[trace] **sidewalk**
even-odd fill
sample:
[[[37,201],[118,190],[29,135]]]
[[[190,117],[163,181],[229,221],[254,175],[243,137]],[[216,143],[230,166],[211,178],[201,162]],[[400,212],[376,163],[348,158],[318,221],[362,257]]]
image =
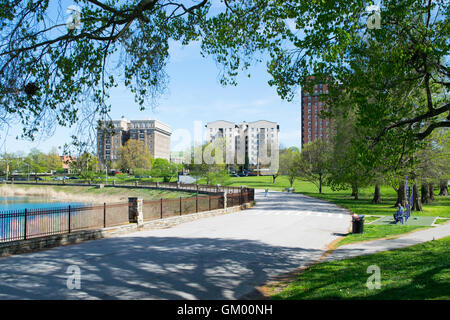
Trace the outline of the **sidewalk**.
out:
[[[383,239],[345,245],[338,248],[322,260],[322,262],[345,259],[357,256],[371,254],[378,252],[402,248],[422,243],[423,242],[434,240],[450,236],[450,223],[446,223],[437,227],[433,227],[429,229],[413,232],[395,239]]]

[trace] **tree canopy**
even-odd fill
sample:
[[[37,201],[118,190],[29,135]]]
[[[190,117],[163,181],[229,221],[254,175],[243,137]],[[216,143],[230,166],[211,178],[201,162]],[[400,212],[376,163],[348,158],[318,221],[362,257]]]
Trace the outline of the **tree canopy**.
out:
[[[354,0],[294,1],[278,0],[224,0],[217,2],[206,0],[189,1],[145,0],[119,1],[75,0],[80,11],[78,16],[75,9],[68,13],[58,0],[0,0],[0,117],[7,125],[12,117],[23,122],[24,136],[32,138],[39,129],[52,128],[51,124],[71,125],[82,119],[96,120],[107,117],[110,107],[106,100],[111,88],[121,83],[130,90],[141,109],[152,104],[166,86],[165,67],[169,58],[169,46],[171,39],[186,45],[194,41],[200,41],[202,55],[211,55],[222,68],[221,82],[235,84],[236,75],[244,71],[254,62],[268,58],[267,66],[272,78],[269,83],[275,87],[282,98],[291,100],[299,86],[306,90],[318,82],[327,82],[330,91],[324,97],[331,109],[333,100],[346,100],[356,109],[357,125],[369,128],[367,139],[370,143],[365,154],[375,154],[376,145],[384,145],[395,137],[411,150],[420,147],[420,142],[440,127],[450,127],[450,104],[448,100],[449,74],[448,58],[450,25],[448,21],[450,3],[444,0],[385,0],[380,3],[381,28],[368,28],[367,21],[373,13],[366,10],[374,1]],[[81,122],[81,127],[86,128],[86,123]]]
[[[150,169],[151,163],[151,155],[148,149],[143,142],[135,139],[129,139],[123,146],[119,147],[118,154],[118,159],[117,163],[119,168],[124,172],[130,171],[131,172],[137,168],[144,169]]]

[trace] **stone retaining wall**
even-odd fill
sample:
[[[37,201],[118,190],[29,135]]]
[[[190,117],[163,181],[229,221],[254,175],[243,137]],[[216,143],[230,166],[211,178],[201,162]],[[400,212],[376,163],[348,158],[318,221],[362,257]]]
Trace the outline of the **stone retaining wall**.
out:
[[[164,228],[168,228],[186,222],[193,221],[198,219],[216,216],[235,212],[252,207],[256,204],[253,202],[237,206],[221,209],[177,216],[145,222],[138,227],[138,223],[131,223],[119,226],[99,229],[78,231],[68,234],[62,234],[42,237],[38,237],[30,239],[5,243],[0,243],[0,257],[16,254],[34,252],[60,246],[79,243],[84,241],[100,239],[111,236],[145,230]]]

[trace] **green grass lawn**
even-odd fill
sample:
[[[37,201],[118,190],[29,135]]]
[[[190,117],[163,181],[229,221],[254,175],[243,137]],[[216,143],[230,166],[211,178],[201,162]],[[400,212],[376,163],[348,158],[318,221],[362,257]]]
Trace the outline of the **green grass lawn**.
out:
[[[285,287],[281,285],[271,288],[275,291],[272,296],[273,299],[363,299],[389,300],[424,299],[450,299],[450,249],[450,237],[428,242],[406,248],[389,251],[337,261],[321,263],[312,266],[297,276],[295,280]],[[367,268],[372,265],[380,267],[381,283],[381,289],[368,289],[366,283],[371,273],[367,273]]]
[[[365,217],[365,221],[366,225],[368,223],[370,223],[380,219],[380,217],[376,216],[367,216]]]
[[[355,213],[363,215],[391,215],[397,210],[393,207],[396,201],[396,194],[392,187],[386,186],[381,186],[381,193],[382,203],[376,205],[369,203],[373,197],[373,186],[360,189],[358,200],[354,200],[351,194],[351,190],[344,190],[334,191],[330,188],[324,185],[322,194],[319,194],[316,186],[309,182],[296,179],[293,185],[295,192],[326,200],[339,205],[348,209]],[[271,190],[281,191],[286,188],[291,187],[286,176],[279,176],[273,185],[271,176],[257,176],[255,177],[232,177],[227,181],[227,185],[236,186],[244,185],[248,187],[262,189],[267,187]],[[450,196],[444,197],[436,196],[436,200],[431,204],[423,205],[423,212],[412,212],[416,214],[420,216],[437,216],[450,218]]]
[[[437,224],[441,224],[445,223],[450,222],[450,219],[435,219],[437,220],[433,223]]]
[[[347,209],[357,214],[362,215],[392,216],[396,209],[394,205],[396,201],[396,194],[392,187],[386,186],[381,186],[381,192],[382,204],[372,204],[373,192],[374,187],[361,188],[359,192],[359,199],[355,200],[351,195],[351,190],[344,190],[334,191],[330,188],[324,185],[322,194],[319,194],[316,186],[309,182],[296,179],[293,185],[295,192],[322,199],[331,202]],[[423,226],[403,225],[399,224],[395,225],[383,225],[371,224],[365,226],[364,233],[356,235],[350,234],[338,243],[337,246],[348,243],[377,239],[391,236],[395,236],[410,232],[424,227]],[[286,176],[279,176],[273,184],[271,176],[256,176],[254,177],[233,177],[228,180],[227,185],[238,186],[244,185],[248,187],[263,189],[267,187],[271,190],[280,191],[291,186]],[[441,217],[450,218],[450,197],[444,197],[436,196],[436,200],[431,204],[424,204],[422,212],[412,212],[411,217]],[[372,218],[366,222],[373,221]]]
[[[368,225],[364,225],[364,234],[349,234],[340,240],[335,247],[347,244],[352,243],[364,241],[368,241],[383,238],[394,238],[400,235],[414,231],[420,229],[424,229],[427,227],[419,226],[393,225]]]

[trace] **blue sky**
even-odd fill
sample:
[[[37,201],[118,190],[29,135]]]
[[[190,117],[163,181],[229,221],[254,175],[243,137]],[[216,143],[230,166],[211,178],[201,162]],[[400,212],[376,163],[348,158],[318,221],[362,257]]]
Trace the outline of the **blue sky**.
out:
[[[183,129],[194,135],[194,121],[200,121],[204,124],[216,120],[225,120],[234,122],[264,120],[277,122],[280,127],[279,142],[285,146],[300,146],[300,99],[299,95],[291,102],[284,101],[278,97],[275,88],[270,87],[267,82],[270,78],[264,63],[255,65],[250,69],[251,77],[244,75],[238,78],[238,86],[222,86],[219,82],[219,76],[220,70],[211,57],[201,58],[199,43],[194,43],[188,46],[182,46],[176,43],[172,43],[171,50],[171,56],[166,70],[169,77],[168,92],[159,99],[154,109],[140,111],[132,96],[124,87],[120,86],[112,91],[110,102],[112,106],[111,117],[116,120],[123,116],[130,120],[152,118],[159,120],[169,125],[173,131]],[[13,152],[22,151],[26,153],[33,147],[47,152],[53,147],[62,146],[70,141],[71,129],[63,128],[58,128],[53,136],[33,142],[15,139],[20,130],[11,129],[5,142],[1,146],[1,152]],[[179,135],[174,135],[171,142],[172,149],[182,148],[178,140]]]

